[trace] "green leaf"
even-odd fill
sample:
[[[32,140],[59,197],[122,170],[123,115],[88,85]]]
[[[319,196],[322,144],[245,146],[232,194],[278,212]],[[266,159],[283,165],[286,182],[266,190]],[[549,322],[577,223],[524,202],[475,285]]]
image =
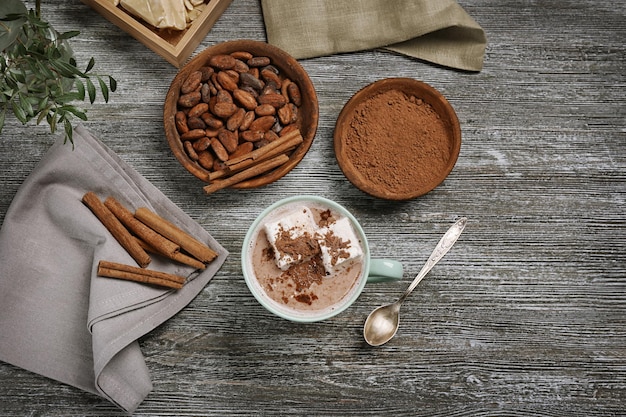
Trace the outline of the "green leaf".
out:
[[[77,100],[81,100],[80,96],[78,92],[70,92],[55,97],[55,101],[60,104],[64,104]]]
[[[70,121],[66,119],[64,122],[64,125],[66,137],[64,143],[65,143],[69,140],[73,145],[73,131],[72,126]]]
[[[44,63],[40,61],[36,61],[37,65],[38,72],[43,76],[48,79],[55,79],[56,77],[52,70]]]
[[[58,38],[63,40],[72,38],[77,36],[81,33],[80,32],[76,30],[71,30],[73,31],[69,31],[61,33],[58,34]]]
[[[70,64],[60,60],[54,60],[49,64],[59,72],[61,76],[68,78],[73,78],[77,76],[84,77],[86,76],[76,67]]]
[[[78,108],[74,106],[63,106],[62,109],[66,111],[71,113],[82,120],[85,121],[87,120],[87,116],[86,114],[83,110]]]
[[[111,76],[109,76],[109,80],[110,90],[113,92],[115,92],[117,88],[117,81]]]
[[[24,111],[29,118],[33,116],[34,114],[34,110],[30,102],[29,101],[23,94],[19,94],[18,97],[20,104],[20,106]]]
[[[51,106],[48,105],[44,107],[40,107],[40,109],[38,117],[36,121],[37,126],[38,125],[42,122],[45,117],[46,119],[51,110]]]
[[[109,91],[107,86],[105,82],[99,77],[98,76],[98,80],[102,93],[102,94],[106,103],[108,103],[109,97]]]
[[[26,124],[28,121],[27,115],[24,109],[20,107],[20,105],[15,101],[11,102],[12,106],[12,110],[17,119],[23,124]]]
[[[85,71],[83,72],[87,73],[94,67],[95,63],[95,60],[92,56]]]
[[[94,104],[96,97],[96,88],[91,79],[87,78],[86,80],[87,90],[90,102],[90,103]]]
[[[1,111],[0,112],[0,133],[1,133],[5,123],[6,115],[6,107],[3,107]]]
[[[58,110],[54,109],[52,111],[47,114],[46,118],[48,123],[50,127],[51,132],[53,133],[56,131],[57,115],[57,111]]]
[[[83,83],[80,79],[76,79],[75,84],[77,91],[77,100],[84,101],[85,97],[85,87]]]

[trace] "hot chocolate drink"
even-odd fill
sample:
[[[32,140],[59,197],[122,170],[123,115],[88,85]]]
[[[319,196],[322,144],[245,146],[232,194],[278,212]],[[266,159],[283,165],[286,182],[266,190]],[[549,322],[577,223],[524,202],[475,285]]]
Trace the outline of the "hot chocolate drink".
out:
[[[307,201],[296,201],[277,208],[260,221],[253,233],[248,248],[247,270],[254,275],[254,285],[269,298],[275,307],[299,315],[330,313],[340,307],[358,291],[359,283],[363,279],[363,243],[356,233],[349,218],[319,202]]]

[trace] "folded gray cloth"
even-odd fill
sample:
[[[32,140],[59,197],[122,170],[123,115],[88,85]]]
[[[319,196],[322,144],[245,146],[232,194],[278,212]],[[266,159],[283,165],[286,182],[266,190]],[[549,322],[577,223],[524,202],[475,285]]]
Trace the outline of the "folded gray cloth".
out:
[[[486,41],[484,30],[463,9],[455,0],[261,0],[268,42],[279,47],[298,59],[379,48],[383,48],[445,66],[470,71],[482,70]]]
[[[80,125],[74,132],[75,149],[61,140],[55,143],[19,189],[6,214],[0,233],[0,360],[105,397],[121,408],[132,413],[152,389],[151,379],[137,340],[180,311],[202,290],[222,265],[228,254],[209,234],[146,180]],[[192,280],[179,291],[164,290],[153,286],[95,276],[99,259],[134,265],[134,261],[82,202],[82,196],[88,191],[94,191],[102,200],[111,195],[130,209],[146,206],[207,244],[218,253],[218,257],[199,273],[188,267],[154,256],[149,268],[188,277]]]

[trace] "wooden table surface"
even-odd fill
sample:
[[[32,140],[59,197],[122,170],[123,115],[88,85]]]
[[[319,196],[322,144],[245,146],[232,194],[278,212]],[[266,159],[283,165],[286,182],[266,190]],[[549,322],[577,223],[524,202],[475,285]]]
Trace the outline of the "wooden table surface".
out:
[[[280,181],[260,189],[204,195],[200,183],[180,166],[169,151],[162,128],[162,103],[176,69],[78,0],[45,0],[42,13],[58,30],[80,29],[81,35],[71,41],[79,63],[95,57],[98,72],[114,75],[120,85],[107,105],[100,100],[88,109],[89,121],[83,124],[206,229],[232,253],[221,270],[189,306],[140,341],[155,388],[137,410],[136,416],[280,415],[525,416],[626,416],[626,81],[626,3],[603,0],[539,1],[460,1],[468,13],[485,29],[489,42],[482,73],[459,72],[380,50],[345,54],[300,61],[313,79],[319,97],[320,121],[315,143],[300,165]],[[247,228],[263,207],[281,198],[304,193],[324,196],[345,205],[363,224],[375,257],[391,257],[405,264],[405,277],[400,283],[368,285],[358,301],[342,315],[319,324],[296,324],[274,317],[256,302],[242,279],[239,251]],[[440,90],[455,108],[462,126],[463,144],[456,167],[441,187],[410,202],[386,202],[363,195],[346,180],[335,162],[332,145],[333,126],[341,108],[356,90],[377,79],[402,76],[420,79]],[[0,362],[0,416],[118,416],[124,413],[102,398]],[[417,273],[446,228],[462,214],[470,221],[459,242],[403,305],[400,331],[392,341],[380,348],[367,347],[361,333],[366,316],[375,306],[395,300]],[[54,140],[44,125],[24,127],[11,116],[0,138],[0,221],[4,216],[16,191]],[[266,39],[259,0],[234,0],[197,49],[234,38]]]

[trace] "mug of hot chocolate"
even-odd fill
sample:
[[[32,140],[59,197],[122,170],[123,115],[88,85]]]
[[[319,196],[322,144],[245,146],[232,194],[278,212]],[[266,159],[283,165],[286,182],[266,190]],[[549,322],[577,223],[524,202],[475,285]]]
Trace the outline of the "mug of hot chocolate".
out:
[[[322,197],[303,195],[280,200],[263,211],[252,224],[245,237],[242,249],[242,269],[245,280],[254,297],[267,309],[280,317],[297,322],[314,322],[324,320],[341,313],[357,299],[366,283],[402,279],[403,267],[398,261],[387,259],[373,259],[362,227],[350,212],[337,203]]]

